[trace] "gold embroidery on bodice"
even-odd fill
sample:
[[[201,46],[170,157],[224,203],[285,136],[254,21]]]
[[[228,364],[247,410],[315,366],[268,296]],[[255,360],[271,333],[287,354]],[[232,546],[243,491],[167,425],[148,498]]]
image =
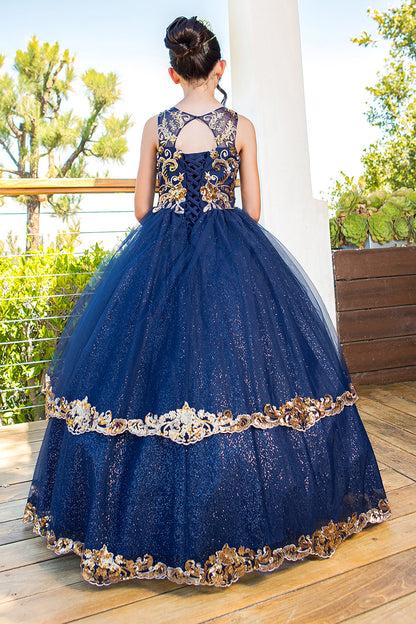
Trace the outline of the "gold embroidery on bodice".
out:
[[[179,214],[184,214],[187,197],[187,189],[184,182],[186,165],[183,161],[184,152],[175,146],[176,141],[179,133],[186,123],[196,118],[203,120],[212,131],[215,137],[216,147],[196,154],[209,154],[207,161],[207,168],[203,173],[204,183],[199,190],[201,202],[202,212],[206,212],[212,209],[234,209],[236,178],[240,162],[240,158],[235,145],[238,114],[234,111],[223,106],[204,115],[198,116],[180,110],[175,107],[166,110],[158,115],[158,133],[157,170],[159,186],[159,201],[151,212],[157,212],[163,208],[168,208]]]

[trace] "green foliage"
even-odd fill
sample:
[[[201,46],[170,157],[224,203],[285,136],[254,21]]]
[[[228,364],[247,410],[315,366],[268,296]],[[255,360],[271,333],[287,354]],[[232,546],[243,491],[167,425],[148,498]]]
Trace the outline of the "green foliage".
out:
[[[394,192],[383,189],[375,191],[369,191],[364,187],[360,188],[353,184],[352,177],[350,181],[350,188],[343,186],[343,191],[335,206],[335,214],[329,220],[331,247],[340,248],[349,243],[362,248],[369,234],[375,242],[384,243],[390,241],[394,238],[398,240],[407,240],[411,243],[416,242],[416,190],[403,187]]]
[[[354,183],[354,176],[350,177],[342,171],[339,171],[343,179],[339,180],[335,180],[333,185],[329,192],[328,205],[329,203],[329,209],[332,210],[334,206],[337,206],[340,199],[343,194],[352,192],[358,195],[363,189],[365,185],[365,180],[363,176],[359,177],[357,184]]]
[[[68,246],[61,249],[51,246],[44,249],[40,248],[34,255],[22,255],[18,257],[0,257],[0,283],[2,287],[2,299],[0,303],[0,347],[1,358],[0,377],[0,424],[10,424],[44,417],[44,397],[40,390],[45,372],[48,365],[44,360],[50,360],[52,356],[69,314],[91,275],[108,253],[98,243],[80,255],[75,255],[73,246]]]
[[[416,187],[416,63],[416,0],[411,0],[396,8],[390,8],[383,13],[369,8],[367,12],[376,24],[379,38],[390,43],[389,55],[385,60],[384,70],[377,73],[378,81],[375,85],[367,88],[373,99],[367,112],[367,117],[370,123],[381,128],[383,134],[381,139],[370,145],[363,153],[362,159],[368,189],[373,190],[383,187],[395,190],[403,186]],[[377,40],[364,31],[360,37],[351,37],[352,41],[361,46],[377,45]]]

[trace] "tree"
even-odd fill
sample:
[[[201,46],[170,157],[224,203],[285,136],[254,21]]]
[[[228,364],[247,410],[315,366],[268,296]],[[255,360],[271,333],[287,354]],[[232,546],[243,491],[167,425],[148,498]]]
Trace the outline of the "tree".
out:
[[[370,8],[366,10],[376,23],[379,37],[390,43],[389,55],[385,60],[384,71],[376,73],[379,79],[376,86],[366,88],[372,95],[374,100],[366,114],[370,123],[381,128],[383,137],[365,149],[361,160],[365,169],[364,173],[367,186],[371,191],[383,186],[395,190],[403,186],[416,188],[416,10],[416,0],[411,0],[396,8],[389,8],[384,14]],[[375,45],[379,42],[365,31],[359,37],[350,39],[361,46]]]
[[[63,104],[74,89],[74,59],[67,50],[61,51],[58,44],[40,43],[34,35],[25,51],[17,50],[14,62],[15,75],[4,73],[0,75],[0,149],[8,161],[0,170],[20,178],[57,177],[83,177],[87,175],[87,159],[94,156],[101,161],[123,162],[123,156],[127,150],[126,132],[132,124],[128,114],[118,119],[111,110],[120,97],[117,74],[111,72],[106,75],[91,69],[84,72],[81,77],[88,98],[89,112],[85,118],[76,115],[73,109],[64,109]],[[79,208],[79,200],[71,200],[68,196],[54,202],[51,196],[45,197],[34,195],[18,198],[26,204],[27,214],[26,252],[39,247],[40,205],[42,200],[47,199],[57,215],[67,217],[76,213]],[[0,57],[0,68],[4,62],[4,57]]]

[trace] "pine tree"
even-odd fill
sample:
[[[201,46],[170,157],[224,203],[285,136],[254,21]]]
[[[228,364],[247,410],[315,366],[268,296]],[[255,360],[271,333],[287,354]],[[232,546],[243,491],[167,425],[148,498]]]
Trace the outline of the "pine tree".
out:
[[[0,76],[0,152],[8,160],[0,169],[0,173],[5,172],[24,179],[43,177],[83,177],[87,175],[87,162],[90,157],[105,161],[123,162],[123,156],[127,151],[126,133],[131,124],[129,114],[117,119],[111,109],[121,96],[117,75],[111,72],[106,74],[90,69],[84,72],[81,77],[88,99],[89,109],[88,115],[83,118],[77,115],[74,110],[63,106],[74,89],[75,74],[74,59],[67,49],[61,52],[59,44],[40,43],[34,35],[25,50],[17,50],[14,62],[14,75],[3,72]],[[41,197],[36,194],[19,198],[26,204],[27,216],[26,252],[35,249],[39,246],[40,211]],[[75,214],[80,204],[66,197],[54,202],[49,195],[48,200],[57,215],[64,217]],[[4,63],[4,57],[0,57],[0,68]]]

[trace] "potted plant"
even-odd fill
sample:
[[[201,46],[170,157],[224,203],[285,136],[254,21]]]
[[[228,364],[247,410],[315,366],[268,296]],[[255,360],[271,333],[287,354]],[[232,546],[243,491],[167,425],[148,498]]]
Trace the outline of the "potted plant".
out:
[[[379,190],[367,192],[359,185],[342,193],[336,205],[335,214],[329,219],[337,311],[337,328],[353,383],[390,383],[396,381],[416,380],[416,190],[404,187],[395,191]]]

